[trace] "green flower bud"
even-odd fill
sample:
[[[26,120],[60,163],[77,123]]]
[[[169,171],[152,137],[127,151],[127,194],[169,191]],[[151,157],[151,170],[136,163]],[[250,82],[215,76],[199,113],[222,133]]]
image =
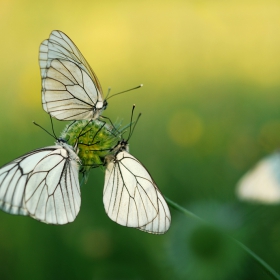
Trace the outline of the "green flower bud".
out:
[[[70,145],[74,147],[78,147],[78,155],[81,161],[81,166],[80,170],[83,174],[86,183],[90,169],[96,167],[100,166],[104,164],[104,159],[106,155],[110,154],[112,148],[117,144],[121,137],[123,130],[119,131],[120,123],[115,124],[113,127],[104,122],[97,120],[93,120],[89,122],[88,120],[81,120],[67,125],[63,131],[60,138],[64,139]]]

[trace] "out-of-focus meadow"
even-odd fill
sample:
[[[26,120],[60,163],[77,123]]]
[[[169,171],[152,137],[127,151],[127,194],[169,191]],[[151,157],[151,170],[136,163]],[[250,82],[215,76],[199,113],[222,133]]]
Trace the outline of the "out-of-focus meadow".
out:
[[[136,103],[136,113],[143,113],[130,141],[130,152],[148,168],[164,195],[222,228],[248,246],[274,268],[279,270],[280,244],[280,206],[248,204],[237,200],[235,186],[240,177],[260,159],[280,147],[280,2],[271,0],[219,1],[64,1],[24,1],[2,0],[0,4],[0,53],[1,165],[33,149],[54,144],[54,139],[32,124],[33,120],[50,130],[49,116],[42,109],[38,52],[39,44],[55,29],[62,30],[75,42],[98,76],[105,93],[110,86],[113,93],[144,83],[144,88],[110,99],[104,115],[114,120],[120,118],[129,123],[132,105]],[[82,187],[82,205],[80,213],[73,223],[63,226],[50,226],[27,217],[15,216],[0,212],[0,279],[191,279],[271,279],[249,257],[232,244],[221,238],[218,229],[204,226],[172,209],[172,222],[170,230],[164,236],[156,236],[120,226],[110,220],[104,210],[102,200],[104,173],[100,168],[91,171],[89,182]],[[58,135],[67,123],[55,121],[55,129]]]

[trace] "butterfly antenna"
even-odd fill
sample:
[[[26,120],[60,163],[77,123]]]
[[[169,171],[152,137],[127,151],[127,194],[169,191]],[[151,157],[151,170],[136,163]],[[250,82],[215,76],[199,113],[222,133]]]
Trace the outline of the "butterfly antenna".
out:
[[[113,97],[114,96],[127,92],[137,89],[143,87],[143,84],[140,84],[139,86],[126,90],[112,95],[105,99],[106,100],[107,100]],[[108,97],[109,92],[107,95]]]
[[[142,114],[140,112],[136,120],[132,129],[130,137],[126,140],[128,141],[129,140],[133,133],[137,123],[139,119]]]
[[[136,106],[137,105],[133,104],[131,115],[130,122],[129,133],[127,141],[128,141],[128,140],[131,136],[132,126],[132,122],[133,118],[134,110]]]
[[[33,124],[41,128],[42,129],[48,134],[57,140],[56,136],[53,135],[40,125],[38,124],[34,121],[33,120]]]
[[[58,139],[55,133],[54,128],[53,121],[51,116],[50,114],[50,118],[52,130],[54,136],[56,140]]]
[[[135,104],[133,104],[131,116],[130,125],[130,129],[128,139],[126,141],[128,142],[132,135],[139,119],[141,115],[141,114],[140,112],[133,126],[132,128],[132,123],[134,111],[135,107],[136,107]]]
[[[110,86],[108,89],[107,95],[106,95],[105,99],[106,101],[108,96],[109,96],[111,90]]]

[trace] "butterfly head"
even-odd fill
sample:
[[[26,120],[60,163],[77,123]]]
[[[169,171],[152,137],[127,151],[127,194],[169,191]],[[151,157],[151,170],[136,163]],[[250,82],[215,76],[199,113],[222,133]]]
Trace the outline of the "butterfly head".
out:
[[[99,111],[101,111],[105,110],[105,109],[107,105],[108,104],[104,102],[106,101],[98,101],[95,105],[95,109]]]
[[[129,145],[127,140],[123,139],[122,139],[111,149],[111,153],[107,154],[104,158],[104,163],[102,163],[106,166],[108,166],[108,164],[115,161],[118,154],[124,151],[129,152]]]
[[[102,101],[99,101],[96,103],[94,108],[93,109],[93,114],[92,118],[93,120],[98,119],[103,111],[107,108],[108,104],[106,100]]]
[[[56,141],[56,143],[60,144],[67,143],[67,141],[63,138],[59,137]]]
[[[119,146],[120,144],[119,153],[121,151],[125,151],[129,152],[129,147],[128,140],[123,139],[121,140]]]
[[[76,148],[68,144],[67,143],[64,139],[60,138],[56,141],[56,145],[58,145],[62,147],[66,150],[67,150],[68,154],[70,160],[73,160],[80,164],[81,164],[81,161],[77,153],[79,152],[75,149]]]
[[[127,140],[123,139],[119,141],[111,150],[115,155],[119,153],[120,152],[125,151],[129,152],[129,145]]]
[[[107,108],[108,104],[107,100],[105,99],[103,102],[103,110],[105,110]]]

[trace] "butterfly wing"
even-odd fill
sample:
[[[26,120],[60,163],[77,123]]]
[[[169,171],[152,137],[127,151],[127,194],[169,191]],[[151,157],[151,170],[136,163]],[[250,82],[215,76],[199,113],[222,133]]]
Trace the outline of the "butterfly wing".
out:
[[[157,215],[153,221],[143,226],[138,228],[138,229],[149,233],[158,234],[162,234],[166,232],[169,229],[171,221],[171,217],[169,209],[167,204],[165,200],[159,190],[157,189],[158,204],[159,208],[157,214]]]
[[[110,160],[107,166],[105,177],[105,182],[103,196],[103,201],[106,213],[114,221],[124,226],[133,227],[145,231],[155,233],[163,233],[168,229],[170,222],[170,214],[167,206],[155,183],[148,172],[140,162],[126,151],[122,151],[117,154],[113,160]],[[165,220],[169,218],[169,223],[162,224],[162,218],[165,214]],[[156,225],[161,224],[160,228]],[[152,222],[157,220],[159,222]]]
[[[63,32],[55,30],[50,35],[49,39],[42,42],[40,46],[39,55],[39,62],[41,71],[42,83],[42,102],[44,110],[49,113],[54,117],[60,120],[71,120],[94,119],[98,118],[105,106],[102,96],[102,89],[97,77],[81,53],[72,41]]]
[[[79,65],[80,68],[87,72],[97,86],[98,90],[102,93],[102,89],[99,80],[90,66],[77,47],[67,35],[60,31],[55,30],[50,33],[49,39],[43,41],[40,46],[39,53],[39,62],[41,70],[42,77],[50,63],[54,59],[67,60]]]
[[[51,224],[64,224],[74,221],[80,209],[81,199],[78,175],[79,168],[77,162],[69,157],[69,150],[63,147],[59,147],[47,155],[38,162],[27,181],[24,199],[25,200],[25,204],[30,216],[43,222]]]
[[[22,215],[28,215],[28,211],[25,204],[24,199],[24,193],[26,185],[28,178],[39,161],[43,159],[44,157],[55,149],[54,147],[47,147],[39,150],[35,150],[23,156],[18,158],[11,162],[3,166],[0,170],[0,209],[11,214]]]
[[[65,143],[63,147],[58,145],[35,150],[7,164],[0,169],[0,209],[11,214],[28,215],[45,223],[58,224],[64,224],[73,221],[79,212],[81,201],[80,191],[78,179],[78,167],[77,162],[70,157],[71,152],[67,147]]]

